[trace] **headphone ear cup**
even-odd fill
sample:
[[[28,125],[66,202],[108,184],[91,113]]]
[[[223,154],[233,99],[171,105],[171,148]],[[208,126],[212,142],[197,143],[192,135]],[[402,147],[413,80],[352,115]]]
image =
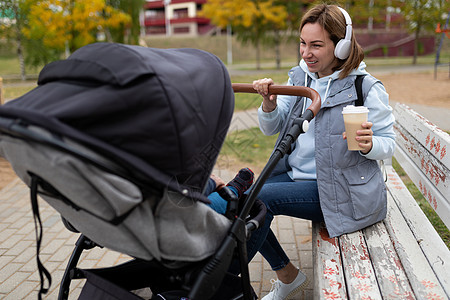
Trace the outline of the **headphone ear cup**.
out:
[[[351,42],[350,40],[342,39],[336,45],[334,53],[336,57],[342,60],[347,59],[350,53]]]

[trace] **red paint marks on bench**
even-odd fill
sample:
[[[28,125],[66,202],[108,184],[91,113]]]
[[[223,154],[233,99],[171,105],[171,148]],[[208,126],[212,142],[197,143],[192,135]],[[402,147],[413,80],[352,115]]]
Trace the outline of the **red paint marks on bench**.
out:
[[[417,157],[420,161],[420,168],[430,179],[435,185],[446,182],[447,178],[445,173],[439,166],[436,162],[431,153],[424,151],[420,151],[417,146],[416,142],[410,140],[406,135],[399,131],[399,134],[402,138],[404,142],[405,150],[411,154],[411,157]],[[433,148],[436,155],[440,152],[441,160],[446,154],[446,146],[441,146],[441,142],[439,138],[433,137],[428,133],[425,143],[425,147],[431,152],[433,152]]]
[[[362,256],[361,254],[360,256],[360,260],[370,260],[370,257],[367,249],[366,242],[363,235],[362,235],[359,237],[360,241],[360,246],[363,252]]]
[[[400,283],[397,277],[398,276],[392,275],[388,277],[388,280],[392,282],[396,287],[393,293],[390,298],[395,299],[415,300],[416,299],[415,297],[410,291],[406,291],[400,292],[400,287],[399,289]]]
[[[431,134],[428,134],[425,140],[425,145],[429,148],[427,149],[431,150],[435,149],[435,155],[439,155],[440,152],[440,158],[441,160],[446,156],[447,152],[447,145],[441,146],[441,141],[439,138],[435,137],[431,138]]]
[[[334,245],[333,246],[337,247],[337,243],[336,238],[330,238],[326,229],[327,228],[321,227],[319,233],[322,240],[330,243]]]
[[[389,181],[393,186],[393,188],[400,190],[404,188],[402,184],[398,178],[398,177],[393,174],[388,174]]]
[[[325,261],[325,267],[323,271],[323,276],[327,281],[328,287],[322,289],[323,299],[341,299],[341,290],[343,287],[343,283],[339,281],[341,280],[339,268],[340,263],[334,259],[330,259]]]
[[[323,295],[325,300],[340,299],[341,299],[341,296],[337,293],[328,289],[323,289]]]
[[[335,267],[326,266],[325,270],[324,271],[324,275],[329,276],[333,276],[339,274],[339,272],[337,268],[337,263],[335,259],[331,259],[330,261],[332,262]],[[340,285],[340,283],[336,282],[335,283]],[[336,284],[332,284],[333,287]]]
[[[438,286],[437,284],[431,281],[425,280],[424,280],[420,283],[427,289],[432,289]],[[426,299],[441,300],[445,300],[443,299],[445,298],[440,295],[435,294],[437,293],[432,292],[428,292],[426,297],[428,298]]]
[[[446,146],[444,146],[441,151],[440,159],[442,160],[445,156],[446,154]]]
[[[423,181],[419,181],[419,189],[427,201],[428,201],[435,211],[437,210],[437,202],[436,198],[432,193],[431,191],[427,189],[427,187],[421,182]]]

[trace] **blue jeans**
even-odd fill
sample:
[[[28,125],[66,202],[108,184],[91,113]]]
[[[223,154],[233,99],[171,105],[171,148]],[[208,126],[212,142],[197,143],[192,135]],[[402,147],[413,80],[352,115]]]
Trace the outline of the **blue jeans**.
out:
[[[221,214],[225,214],[226,212],[227,204],[228,202],[224,199],[216,192],[214,192],[215,188],[216,188],[215,183],[211,178],[208,183],[208,185],[205,191],[205,193],[208,197],[208,198],[211,202],[212,203],[206,205],[210,206],[216,212]],[[229,189],[237,196],[238,196],[238,192],[236,188],[232,186],[228,186]],[[213,183],[214,187],[212,189],[212,185]]]
[[[275,215],[285,215],[315,221],[323,221],[323,217],[320,206],[316,180],[294,181],[285,173],[267,179],[257,197],[257,198],[264,202],[267,208],[267,212],[264,224],[259,229],[252,233],[251,239],[247,242],[248,262],[257,254],[258,250],[269,263],[274,271],[284,268],[290,261],[270,228],[271,223]],[[207,197],[213,202],[209,205],[216,211],[223,214],[225,212],[227,202],[216,193],[212,193]],[[231,270],[238,270],[236,264]]]
[[[323,221],[323,217],[320,206],[317,184],[316,180],[294,181],[285,173],[269,178],[264,185],[257,197],[259,199],[264,202],[267,207],[267,212],[265,221],[263,226],[253,233],[251,238],[247,244],[247,248],[250,261],[258,250],[275,271],[284,268],[290,261],[270,228],[271,223],[275,215],[285,215],[315,221]]]

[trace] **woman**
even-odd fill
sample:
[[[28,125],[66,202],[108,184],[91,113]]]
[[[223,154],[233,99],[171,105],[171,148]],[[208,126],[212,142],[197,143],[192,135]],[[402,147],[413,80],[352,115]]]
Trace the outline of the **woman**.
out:
[[[264,226],[253,236],[248,245],[248,252],[252,253],[258,249],[270,264],[278,278],[274,283],[272,291],[262,299],[285,299],[295,294],[307,285],[307,278],[289,260],[270,229],[270,224],[274,215],[286,215],[314,221],[325,221],[330,238],[355,231],[373,224],[385,218],[386,214],[386,191],[382,174],[376,160],[390,158],[394,152],[395,136],[393,129],[394,118],[388,102],[388,95],[380,82],[365,71],[364,54],[352,31],[350,16],[342,9],[334,5],[323,4],[314,7],[304,15],[300,27],[300,52],[303,60],[289,72],[288,85],[308,86],[314,89],[320,94],[322,103],[320,111],[311,123],[308,132],[302,134],[291,148],[291,153],[281,160],[257,197],[267,205],[268,212]],[[292,124],[294,118],[300,115],[310,103],[310,99],[272,95],[268,94],[269,86],[274,83],[271,78],[254,81],[253,87],[264,98],[258,113],[260,128],[265,135],[279,134],[278,143]],[[369,110],[368,121],[362,124],[363,130],[358,130],[356,139],[362,151],[348,151],[342,113],[343,106],[354,104],[357,97],[355,86],[356,75],[365,75],[363,83],[364,104]]]

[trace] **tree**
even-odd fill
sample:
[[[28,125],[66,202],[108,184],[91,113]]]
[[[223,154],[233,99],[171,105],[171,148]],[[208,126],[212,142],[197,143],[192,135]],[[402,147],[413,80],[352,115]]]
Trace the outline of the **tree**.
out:
[[[284,28],[287,15],[286,11],[284,7],[276,4],[274,0],[210,0],[203,6],[202,15],[211,19],[211,22],[220,28],[225,29],[227,25],[231,25],[239,40],[244,43],[250,42],[255,46],[256,54],[257,69],[260,69],[260,46],[266,33],[276,28]]]
[[[119,27],[114,28],[110,28],[108,34],[111,34],[111,39],[118,42],[124,43],[135,44],[139,44],[139,40],[141,31],[140,16],[145,0],[108,0],[107,4],[128,14],[131,18],[131,22],[128,24],[123,24]],[[125,36],[124,33],[127,29],[128,26],[128,32]]]
[[[425,30],[434,30],[437,23],[444,21],[444,13],[448,12],[450,6],[448,1],[444,0],[402,0],[402,4],[401,9],[408,23],[408,29],[415,35],[413,64],[417,64],[417,57],[419,53],[419,46],[420,42],[419,40],[421,33]]]
[[[351,5],[345,5],[343,6],[349,13],[352,17],[352,23],[356,25],[367,25],[367,30],[371,31],[375,23],[385,23],[385,15],[386,9],[390,0],[368,0],[354,0]]]
[[[278,0],[276,3],[285,7],[287,13],[286,24],[286,34],[285,38],[289,40],[295,40],[297,49],[297,62],[300,62],[301,58],[300,52],[299,33],[299,28],[302,17],[305,11],[310,7],[317,2],[314,0]]]
[[[29,8],[29,12],[27,15],[27,21],[22,29],[23,34],[29,39],[30,51],[30,63],[35,64],[42,63],[46,64],[48,59],[52,60],[66,51],[66,55],[83,46],[93,42],[97,41],[97,33],[106,31],[110,28],[116,28],[121,26],[130,22],[130,16],[119,10],[105,3],[105,0],[46,0],[42,1],[34,0],[24,0],[25,6]],[[33,51],[37,47],[41,52]]]
[[[21,79],[26,81],[25,63],[23,47],[23,42],[25,38],[22,33],[22,29],[26,19],[27,12],[23,5],[23,1],[18,0],[5,0],[0,2],[0,16],[4,21],[0,23],[0,37],[4,38],[9,42],[15,44],[16,50],[17,55],[19,60],[21,73]]]
[[[286,17],[282,23],[274,24],[269,29],[267,33],[264,37],[262,44],[267,46],[274,47],[275,51],[276,67],[277,69],[281,69],[281,57],[280,46],[283,40],[287,40],[296,39],[298,42],[299,36],[298,29],[300,21],[303,11],[303,2],[305,1],[299,0],[294,1],[290,0],[279,0],[275,1],[275,5],[285,8],[286,13]],[[298,57],[300,60],[299,46],[299,42],[297,49]]]

